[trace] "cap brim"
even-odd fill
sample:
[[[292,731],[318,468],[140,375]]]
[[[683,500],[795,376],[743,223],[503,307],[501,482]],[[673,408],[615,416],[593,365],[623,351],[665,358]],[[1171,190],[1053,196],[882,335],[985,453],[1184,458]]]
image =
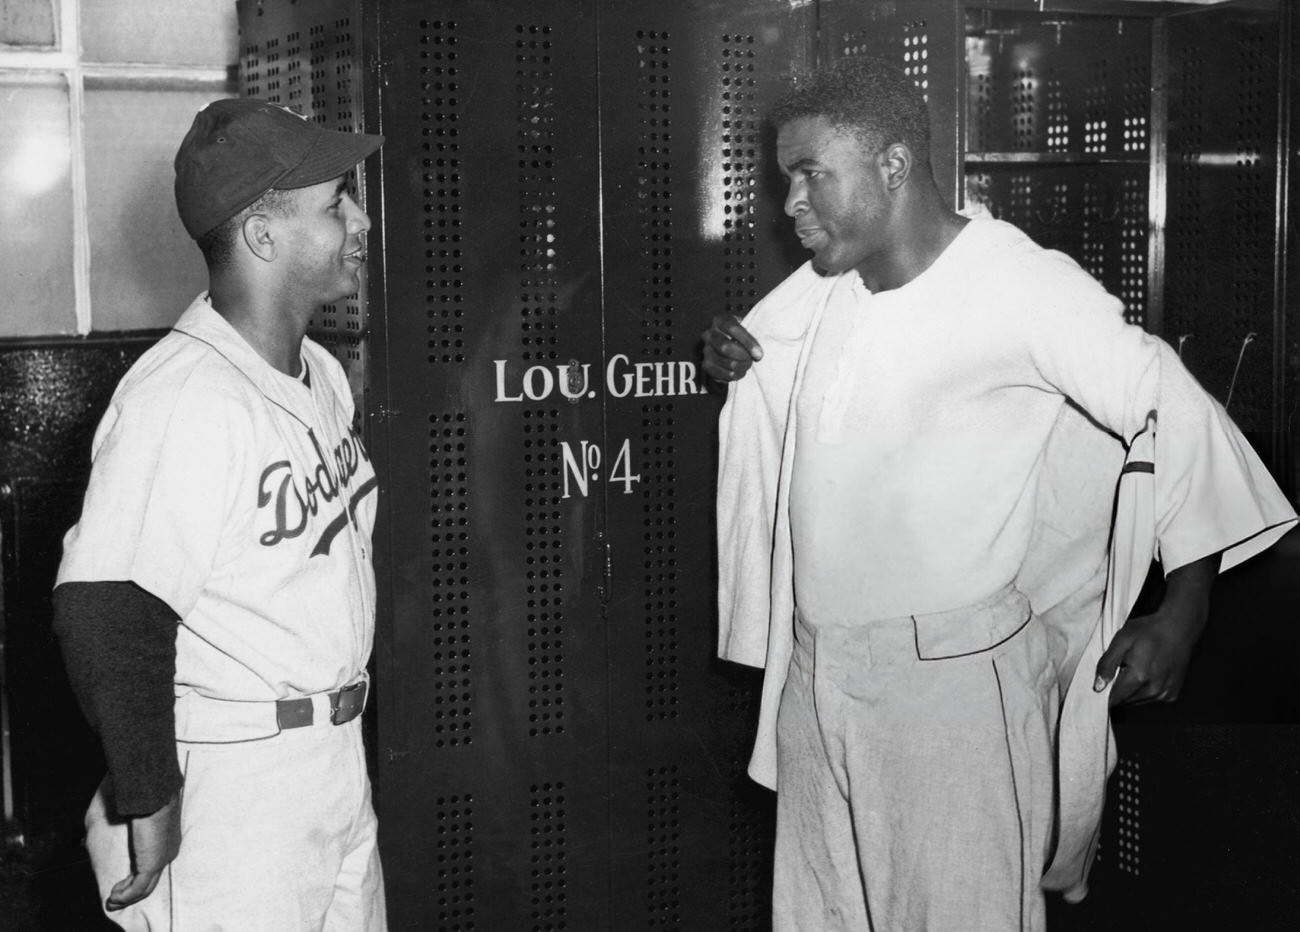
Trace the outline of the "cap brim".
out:
[[[379,149],[384,141],[384,136],[369,134],[338,132],[325,130],[300,162],[274,182],[272,187],[276,189],[292,189],[306,187],[328,181],[341,176]]]

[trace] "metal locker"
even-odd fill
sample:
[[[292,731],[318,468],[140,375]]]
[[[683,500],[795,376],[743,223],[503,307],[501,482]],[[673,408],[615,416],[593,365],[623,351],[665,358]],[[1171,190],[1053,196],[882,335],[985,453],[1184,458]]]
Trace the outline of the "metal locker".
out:
[[[765,260],[775,247],[755,204],[758,87],[789,54],[790,32],[771,5],[650,9],[643,4],[459,3],[432,12],[426,4],[393,5],[380,13],[380,118],[391,140],[383,155],[385,252],[390,495],[417,488],[417,470],[433,465],[434,512],[394,508],[390,528],[394,580],[391,655],[380,657],[379,776],[390,834],[390,885],[399,926],[415,928],[704,928],[763,916],[765,799],[743,781],[743,726],[755,683],[712,662],[712,573],[708,558],[712,460],[707,438],[718,406],[695,375],[695,342],[714,306],[698,304],[730,270],[730,300],[745,304],[785,272]],[[432,581],[423,546],[431,532],[438,558]],[[707,104],[679,87],[718,91]],[[431,421],[424,439],[409,419]]]
[[[399,928],[603,927],[607,918],[605,820],[607,724],[598,501],[566,494],[562,440],[601,442],[598,409],[586,398],[591,368],[600,360],[599,177],[594,23],[589,10],[570,4],[407,3],[380,8],[379,126],[389,139],[382,156],[386,334],[378,360],[388,412],[375,436],[390,478],[387,535],[391,600],[377,658],[380,813],[390,827],[384,841],[394,924]]]

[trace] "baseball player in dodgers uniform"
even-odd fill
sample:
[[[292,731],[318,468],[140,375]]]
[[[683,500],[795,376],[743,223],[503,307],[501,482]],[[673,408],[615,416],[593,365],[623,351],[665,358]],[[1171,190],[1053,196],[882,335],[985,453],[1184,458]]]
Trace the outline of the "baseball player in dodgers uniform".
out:
[[[347,192],[346,173],[381,146],[382,137],[327,131],[278,106],[255,100],[220,100],[199,112],[175,159],[177,209],[209,266],[210,286],[122,379],[94,439],[92,473],[80,520],[67,536],[55,594],[55,619],[73,687],[104,747],[109,773],[87,812],[87,842],[108,915],[124,928],[145,930],[380,930],[386,927],[382,878],[360,726],[374,623],[374,583],[370,547],[376,500],[376,477],[354,423],[354,405],[342,367],[304,333],[316,307],[356,292],[369,219]]]

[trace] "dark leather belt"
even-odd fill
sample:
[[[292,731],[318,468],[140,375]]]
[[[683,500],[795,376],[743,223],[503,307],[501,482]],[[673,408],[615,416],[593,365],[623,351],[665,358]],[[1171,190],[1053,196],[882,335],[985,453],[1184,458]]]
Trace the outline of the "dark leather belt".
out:
[[[360,715],[365,706],[369,682],[362,680],[328,694],[329,706],[329,722],[333,725],[345,724]],[[314,725],[314,705],[311,697],[276,700],[276,713],[278,726],[281,730]]]

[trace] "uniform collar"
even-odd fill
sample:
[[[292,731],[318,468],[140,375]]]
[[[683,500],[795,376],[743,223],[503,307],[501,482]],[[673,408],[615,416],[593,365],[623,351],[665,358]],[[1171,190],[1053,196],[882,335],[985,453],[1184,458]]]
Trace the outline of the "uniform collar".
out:
[[[281,372],[264,360],[250,344],[211,306],[208,293],[203,291],[192,303],[174,325],[174,330],[206,344],[244,376],[267,400],[280,407],[309,427],[315,420],[310,389],[298,379]],[[306,365],[306,354],[300,350],[302,361]]]

